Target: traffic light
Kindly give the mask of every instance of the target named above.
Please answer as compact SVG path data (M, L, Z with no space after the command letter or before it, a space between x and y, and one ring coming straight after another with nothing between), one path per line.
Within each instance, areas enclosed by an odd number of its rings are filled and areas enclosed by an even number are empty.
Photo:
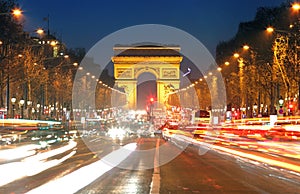
M152 96L150 99L151 104L152 103L154 102L154 98Z
M288 103L288 114L289 116L293 115L294 109L293 99L292 101L291 99Z

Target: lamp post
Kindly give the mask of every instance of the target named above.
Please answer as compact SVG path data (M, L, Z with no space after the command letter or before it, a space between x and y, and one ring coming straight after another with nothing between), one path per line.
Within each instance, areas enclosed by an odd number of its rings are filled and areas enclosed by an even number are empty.
M30 112L32 101L28 100L27 103L28 116L27 114L29 120L30 118L31 120L31 110Z
M281 97L283 96L281 96L278 102L279 102L279 106L282 107L284 102L284 99Z
M24 106L25 100L23 99L21 99L19 103L20 103L21 109L21 117L23 120L24 116Z
M293 11L296 17L296 18L290 26L289 24L289 29L287 30L276 29L272 27L268 27L267 30L268 33L276 33L277 37L275 41L274 57L277 61L279 69L282 75L284 83L287 88L287 93L285 97L287 98L291 96L289 92L294 93L298 100L297 101L298 115L300 115L300 80L299 76L298 76L300 72L298 54L299 44L298 46L298 41L300 29L300 19L299 14L300 8L300 4L295 2L291 6L291 11ZM285 72L285 68L284 64L286 63L285 59L288 51L292 51L292 56L287 56L290 57L289 61L294 65L288 69L293 68L291 72L293 76L289 75ZM291 79L291 83L289 78L294 77L294 80ZM282 61L280 57L284 58ZM291 87L291 92L290 90Z
M283 116L284 112L283 108L284 100L282 97L283 96L281 96L278 102L279 104L279 111L278 112L280 116Z
M8 12L0 13L1 18L3 16L10 15L16 18L18 18L22 16L22 10L18 8L15 8ZM7 91L6 100L7 112L9 112L10 106L10 105L9 101L11 100L9 94L9 85L10 79L9 81L9 76L8 74L6 83L7 85ZM0 51L0 57L2 57L1 55L3 54L5 56L7 53L6 54L4 50L6 50L6 53L8 49L7 42L10 42L6 40L0 40L0 46L2 46L2 45L6 47L5 49L2 49L3 53L1 53ZM7 67L9 68L9 66ZM7 70L9 71L9 69Z
M242 56L238 53L237 52L233 54L233 57L237 59L238 63L238 69L239 83L241 102L240 107L242 107L246 105L248 100L246 101L247 94L248 94L247 90L246 83L248 79L249 70L251 74L252 73L251 66L252 64L250 63L255 63L255 57L256 55L254 50L248 45L243 45L242 49L245 51L250 52L250 59L247 57L240 57ZM225 61L225 65L227 65L230 63L226 62ZM252 76L252 75L253 74L249 75ZM247 67L246 65L247 63Z
M41 106L38 102L36 106L37 106L37 113L38 115L37 116L39 120L40 118L40 108Z
M14 97L11 98L12 106L12 118L16 117L15 116L15 106L16 98Z
M245 94L244 77L244 69L245 63L244 65L244 60L238 53L234 53L234 58L236 58L238 62L239 74L238 72L239 76L239 82L240 90L241 102L240 107L244 106L245 102Z
M298 28L296 36L297 38L299 34L299 32L300 19L299 16L300 4L298 3L293 3L292 6L293 11L295 11L297 15L297 22ZM298 83L298 96L297 94L298 102L297 100L298 106L297 105L298 110L298 115L300 115L300 81L299 76L297 81ZM295 58L295 64L298 68L296 73L297 73L298 76L300 70L297 57L297 51L296 49ZM297 39L295 39L295 44L297 50L298 46L296 43Z
M257 103L254 103L253 108L253 117L256 117L257 115L257 110L258 106Z

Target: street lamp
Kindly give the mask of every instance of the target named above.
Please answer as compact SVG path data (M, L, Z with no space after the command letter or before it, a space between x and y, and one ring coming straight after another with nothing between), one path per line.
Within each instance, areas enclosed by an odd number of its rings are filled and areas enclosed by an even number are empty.
M256 117L257 115L257 110L258 106L257 103L254 103L253 108L253 117Z
M22 14L22 10L18 8L16 8L12 10L12 14L17 17L21 16Z
M300 70L298 60L298 50L299 46L298 45L299 27L300 24L298 20L295 24L298 25L298 26L290 25L290 30L286 31L287 30L281 30L275 29L272 27L268 27L266 31L270 33L274 32L278 32L277 37L274 43L274 58L276 59L278 67L279 67L283 80L286 87L287 88L286 97L291 95L290 92L293 93L297 93L296 95L294 96L298 96L298 114L300 114L300 80L298 76ZM290 68L294 68L291 72L295 73L296 74L291 74L295 76L295 82L296 82L298 86L298 94L296 91L297 91L293 86L293 80L290 81L291 76L287 73L285 65L285 62L282 58L286 57L288 49L291 49L293 54L291 59L290 57L289 59L293 65L294 66ZM300 4L293 4L292 6L293 10L298 11L300 10ZM288 43L293 41L289 40L291 39L294 41L292 45ZM290 46L291 45L291 48L289 48Z
M269 33L270 33L274 32L274 28L273 27L269 27L265 30Z
M245 50L249 50L251 48L247 45L244 45L243 48Z
M14 8L16 9L11 10L11 12L4 13L0 13L0 15L10 15L10 14L14 16L19 17L22 15L22 10L18 8Z
M284 100L281 95L280 98L278 102L279 104L279 112L278 110L279 115L283 116L284 112L283 107L282 109L284 102Z
M40 35L44 34L44 30L42 28L38 28L36 31L36 33Z
M281 96L278 102L279 102L279 106L282 107L284 102L284 99L281 97L283 96Z
M23 120L24 116L24 106L25 100L23 99L21 99L19 103L20 103L21 109L21 117Z
M41 106L38 102L36 106L37 106L37 111L38 115L37 116L39 120L40 118L40 108Z
M241 100L240 107L242 107L245 103L245 93L244 76L244 68L245 64L244 63L244 59L241 57L240 57L239 53L235 53L234 52L233 57L237 59L238 63L239 73L238 72L239 76L239 82L240 90Z
M293 3L292 5L292 9L295 11L299 11L300 9L300 4L298 3Z
M256 109L258 108L258 105L255 103L254 102L253 108Z
M247 51L248 53L249 51L250 59L250 66L251 64L254 65L256 68L256 57L257 53L256 52L253 48L246 44L244 45L243 46L243 50ZM261 99L262 91L260 85L257 86L259 86L258 91L258 95L257 112L258 114L261 113ZM256 79L259 83L260 81L260 74L255 72L254 73L251 67L250 68L250 74L251 72L250 76L255 76L255 75L257 76ZM247 96L247 94L244 95ZM245 88L246 90L246 87Z
M32 102L33 101L28 100L27 103L28 117L29 120L31 117L30 113L31 111L30 112L31 107L30 109Z
M16 98L14 97L11 98L12 106L12 116L14 119L15 115L14 117L15 113L15 106Z

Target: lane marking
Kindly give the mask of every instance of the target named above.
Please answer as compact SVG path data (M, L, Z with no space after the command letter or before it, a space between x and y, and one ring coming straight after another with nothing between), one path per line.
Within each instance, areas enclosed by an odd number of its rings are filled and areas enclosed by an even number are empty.
M160 175L159 158L159 146L160 148L159 144L160 140L158 138L156 142L156 147L154 159L154 169L152 179L150 191L150 194L159 194L160 188Z

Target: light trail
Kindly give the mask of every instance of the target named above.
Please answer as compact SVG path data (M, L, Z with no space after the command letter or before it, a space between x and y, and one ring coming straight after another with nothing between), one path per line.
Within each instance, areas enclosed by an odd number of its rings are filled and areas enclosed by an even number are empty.
M57 149L54 149L44 153L40 153L36 155L30 157L18 162L12 162L0 165L1 178L0 181L0 186L2 186L9 183L24 177L31 176L39 173L61 163L72 156L77 152L73 151L61 158L60 159L46 160L47 158L63 153L72 149L78 144L72 140L68 145L61 147Z
M136 148L136 143L127 144L127 145L115 151L110 153L100 160L89 165L83 167L67 175L57 179L51 181L47 183L28 192L28 194L54 193L72 194L78 191L88 185L108 171L117 166L131 154Z
M40 145L34 144L29 144L31 145L26 145L18 147L11 148L2 150L0 150L0 162L6 162L9 160L13 160L26 157L32 155L33 155L36 153L35 149L40 149L41 147Z
M272 159L266 157L258 156L253 154L247 153L241 151L235 150L229 148L211 144L205 142L201 142L197 141L194 139L186 137L182 137L181 135L177 135L172 137L175 138L175 139L183 141L187 141L192 144L195 144L199 146L205 146L211 149L217 150L223 152L224 152L237 156L260 162L272 166L280 167L281 168L290 170L295 172L300 173L300 166L298 165L286 162L284 162ZM264 151L268 152L267 151L266 148Z

